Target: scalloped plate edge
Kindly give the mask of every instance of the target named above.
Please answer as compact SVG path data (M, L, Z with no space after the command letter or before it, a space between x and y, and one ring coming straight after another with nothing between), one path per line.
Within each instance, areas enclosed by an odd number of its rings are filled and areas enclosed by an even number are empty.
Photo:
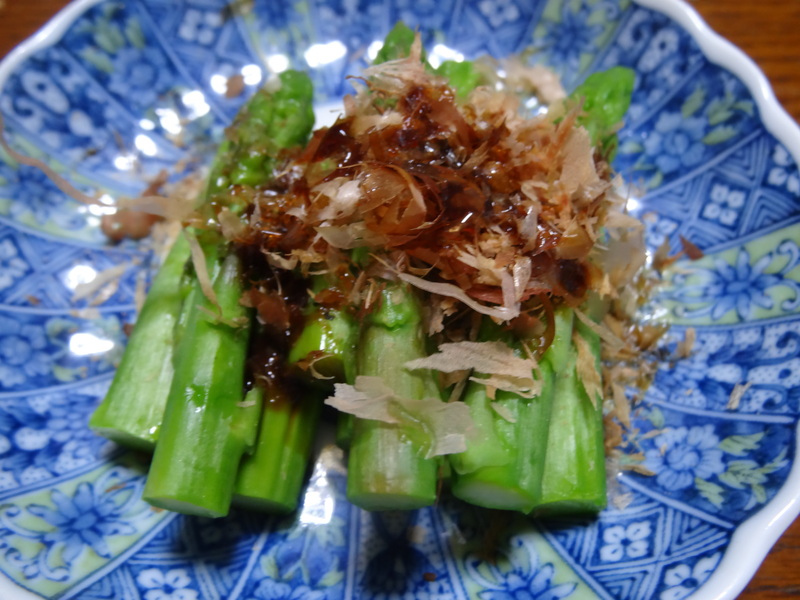
M800 513L800 461L796 451L791 470L784 484L774 498L757 513L736 528L721 561L710 577L691 598L695 600L721 600L735 598L748 584L775 543ZM800 128L779 102L766 76L753 60L735 45L714 31L693 8L681 0L633 0L639 5L670 17L690 34L709 61L722 67L739 78L749 90L757 104L762 123L771 134L788 149L794 160L800 164ZM800 424L795 435L800 442Z

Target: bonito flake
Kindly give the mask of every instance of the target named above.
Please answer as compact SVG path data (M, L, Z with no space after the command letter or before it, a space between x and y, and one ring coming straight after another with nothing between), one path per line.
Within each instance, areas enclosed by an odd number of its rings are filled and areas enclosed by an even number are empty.
M385 383L380 377L358 376L354 385L336 383L334 395L326 399L325 403L340 411L363 419L374 420L415 429L422 439L422 446L426 458L462 452L467 449L467 439L471 432L473 426L467 405L460 402L444 403L437 399L414 400L397 395Z

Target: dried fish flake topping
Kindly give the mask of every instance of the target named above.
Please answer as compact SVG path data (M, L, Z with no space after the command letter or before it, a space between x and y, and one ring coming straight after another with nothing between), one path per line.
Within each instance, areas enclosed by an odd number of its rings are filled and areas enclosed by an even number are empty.
M556 83L540 72L525 84L545 91L561 103L559 110L529 118L521 115L519 98L512 92L478 87L462 102L443 79L426 71L420 59L421 46L417 39L409 57L369 67L357 82L357 93L345 101L345 113L332 126L316 130L306 148L289 158L273 188L255 197L246 243L259 249L275 268L290 268L298 252L306 253L305 268L333 272L338 265L331 264L332 250L345 255L354 248L367 249L375 261L397 266L394 276L434 296L446 297L498 321L509 322L546 296L578 306L590 290L611 294L631 279L630 252L637 243L643 256L642 227L624 214L624 202L614 193L610 168L595 151L587 131L576 123L580 107L569 107ZM363 300L346 289L343 296L356 304ZM522 83L526 75L517 68L515 77ZM612 251L618 242L624 246L622 253ZM239 228L226 217L227 229ZM431 328L438 331L444 325L434 321ZM605 263L611 268L602 275Z
M533 378L533 374L538 368L536 361L531 358L523 358L516 355L512 348L503 342L495 341L479 342L463 341L439 345L439 352L427 357L407 362L404 366L409 369L430 369L446 373L471 370L489 377L471 377L470 380L501 390L512 392L528 398L536 396L540 392L541 382Z
M431 399L416 400L400 397L378 377L358 376L354 385L335 384L335 394L326 399L325 403L341 411L363 419L375 420L390 424L403 424L414 428L423 438L422 448L427 458L442 455L459 453L466 450L468 437L471 433L473 425L468 406L461 402L446 403Z

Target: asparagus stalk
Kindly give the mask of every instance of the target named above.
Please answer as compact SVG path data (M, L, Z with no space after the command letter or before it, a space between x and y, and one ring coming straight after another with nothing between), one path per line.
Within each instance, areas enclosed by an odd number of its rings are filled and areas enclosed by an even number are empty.
M457 474L452 489L454 495L473 504L490 508L529 512L539 498L541 490L541 479L553 391L553 371L547 363L541 363L542 392L536 398L526 399L512 393L498 391L494 402L502 406L514 422L510 422L493 412L484 389L472 389L466 399L473 414L481 414L480 428L492 427L493 444L480 444L466 452L470 455L460 466L458 460L450 462L454 469L474 467L478 461L474 455L476 451L489 446L485 464L470 472ZM487 435L484 440L492 439Z
M188 291L193 287L191 278L184 278L184 266L189 257L189 245L180 237L154 280L108 394L90 420L90 427L100 434L126 446L145 451L152 451L157 440L173 374L173 354L187 319L188 308L183 307ZM201 204L210 196L226 190L231 183L254 185L262 184L270 177L278 149L303 143L313 125L312 92L310 80L304 74L289 70L281 75L278 89L271 93L262 90L253 97L239 114L232 130L235 134L220 146L213 165L208 187Z
M128 343L127 347L105 399L90 418L89 426L96 432L118 443L138 450L152 452L159 434L161 421L173 373L173 334L180 317L183 300L190 286L185 275L185 265L190 255L188 243L180 237L173 246L153 282Z
M401 21L398 21L387 35L372 64L380 64L389 61L406 57L409 55L411 47L415 39L415 35L414 31Z
M223 516L228 513L236 471L242 455L255 441L261 404L250 397L242 404L242 395L249 326L237 327L227 323L245 322L249 320L248 311L238 303L242 292L239 258L233 253L220 260L213 246L207 246L207 257L210 272L215 273L214 288L219 304L218 309L201 293L195 293L198 300L190 309L187 325L176 352L175 371L163 420L162 430L153 458L143 496L145 500L155 506L188 514L212 517ZM220 322L214 315L216 310L220 311L226 322Z
M288 363L295 364L316 354L324 357L314 362L314 370L333 381L345 381L352 384L355 379L354 343L355 325L352 318L340 311L316 311L309 316L303 329L289 353ZM336 444L344 449L348 449L352 438L353 422L352 414L338 413L336 425Z
M257 442L252 454L243 456L235 486L234 502L239 505L271 512L290 512L296 508L323 403L317 385L290 390L275 380L266 386ZM353 329L352 319L340 311L327 311L315 309L308 316L304 327L288 354L288 364L293 365L304 359L315 360L313 368L319 375L340 381L344 380L346 371L352 371ZM322 380L310 378L308 382L330 383L331 379Z
M291 365L296 365L303 360L313 361L313 368L321 377L336 381L353 381L355 365L353 360L355 325L353 319L344 312L337 310L314 309L306 318L303 328L289 352L287 361Z
M414 509L432 504L436 499L438 462L422 457L420 444L414 441L414 434L402 425L394 425L372 420L355 419L349 456L347 494L350 501L367 510L387 510ZM439 392L431 374L427 372L411 372L402 366L407 362L427 355L419 308L416 298L406 286L390 282L381 293L378 307L363 322L357 350L357 375L380 376L388 387L398 396L414 399L439 398Z
M595 513L604 508L607 502L602 402L600 398L590 398L576 370L577 353L573 344L569 349L566 361L556 373L555 392L542 483L542 494L536 509L537 514ZM598 335L581 322L576 322L576 334L581 336L588 342L598 370L600 369L600 341Z
M286 513L295 510L304 480L322 405L321 397L315 392L302 392L291 397L282 386L271 386L262 394L264 404L258 432L257 443L251 454L244 456L240 465L234 491L234 502L239 506L270 512Z
M238 304L243 290L240 260L234 254L217 256L220 248L212 242L203 244L210 274L219 272L213 279L219 306L213 306L195 281L176 352L175 371L164 415L160 442L156 449L144 495L145 499L157 506L191 514L220 517L228 513L238 464L243 453L255 443L262 403L251 396L241 407L245 362L250 323L249 311ZM282 148L303 142L313 126L312 90L309 78L301 73L286 71L271 92L261 90L239 114L223 145L209 181L209 196L236 212L240 207L228 202L226 191L230 185L257 187L272 179L277 152ZM223 316L218 323L211 316L217 309ZM196 448L197 440L203 440L204 446ZM231 327L238 320L242 326Z
M570 98L583 103L583 114L578 118L578 123L589 131L593 143L605 159L610 161L615 156L618 143L616 128L624 118L629 108L635 83L635 73L631 69L618 66L604 71L593 73L577 88L571 93Z
M305 144L314 124L313 103L313 86L308 76L301 72L288 70L279 74L277 82L271 82L251 98L237 116L220 151L228 156L227 160L218 161L210 176L210 190L212 194L225 193L231 185L257 187L269 182L272 178L278 155L281 150Z
M540 364L541 392L537 397L527 399L509 392L497 391L495 402L504 416L494 409L483 385L473 381L468 385L464 398L474 422L475 432L466 451L451 457L450 461L455 474L452 490L454 495L470 503L490 508L512 510L528 513L541 499L542 473L544 467L554 390L553 365L561 362L569 346L572 329L572 311L563 307L556 311L555 329L556 335L550 347L545 353ZM498 334L488 334L484 326L481 338L497 338Z
M261 408L256 445L242 458L234 484L235 503L239 505L272 512L289 512L296 507L321 409L318 398L290 398L281 381L271 381L265 390L254 389L252 398ZM243 126L235 124L238 160L232 162L230 166L217 172L213 183L217 189L224 189L230 184L256 186L264 184L272 176L276 155L281 149L303 144L307 139L313 124L313 88L307 75L294 71L286 71L280 75L280 85L272 94L254 98L249 104ZM332 343L336 338L329 333L326 342Z

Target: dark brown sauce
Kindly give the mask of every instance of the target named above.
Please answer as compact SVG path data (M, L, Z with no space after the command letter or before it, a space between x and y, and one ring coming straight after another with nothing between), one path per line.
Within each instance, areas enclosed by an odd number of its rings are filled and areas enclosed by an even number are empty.
M549 148L525 164L511 164L511 147L505 141L511 135L504 121L477 129L470 123L480 119L458 110L450 90L436 85L412 85L396 98L375 89L373 99L381 112L391 106L401 114L402 123L368 128L355 134L357 117L340 118L333 126L316 131L306 148L277 172L282 173L270 191L255 198L262 218L254 225L247 240L248 270L252 281L267 280L275 270L265 266L264 252L276 252L287 258L294 250L328 252L328 246L315 232L313 217L333 201L311 190L322 181L358 178L363 194L357 214L367 228L386 241L375 251L399 250L411 266L434 269L429 277L458 284L472 297L486 302L503 304L501 287L478 283L479 271L460 260L463 249L477 247L488 237L502 231L507 247L493 255L499 269L510 265L523 254L531 259L532 278L523 301L543 293L562 297L575 305L585 296L591 279L587 258L580 246L566 260L557 256L563 233L549 223L556 223L568 200L547 198L547 190L536 191L544 196L536 238L533 242L520 234L520 224L525 214L521 199L520 185L544 169L537 161L547 161ZM320 295L319 300L326 308L346 308L355 272L345 268L334 275L347 277L340 289ZM304 305L307 295L286 297L286 303ZM553 129L553 142L564 133ZM418 206L420 195L425 208L421 215ZM348 225L347 217L331 224ZM548 142L537 138L537 145Z

